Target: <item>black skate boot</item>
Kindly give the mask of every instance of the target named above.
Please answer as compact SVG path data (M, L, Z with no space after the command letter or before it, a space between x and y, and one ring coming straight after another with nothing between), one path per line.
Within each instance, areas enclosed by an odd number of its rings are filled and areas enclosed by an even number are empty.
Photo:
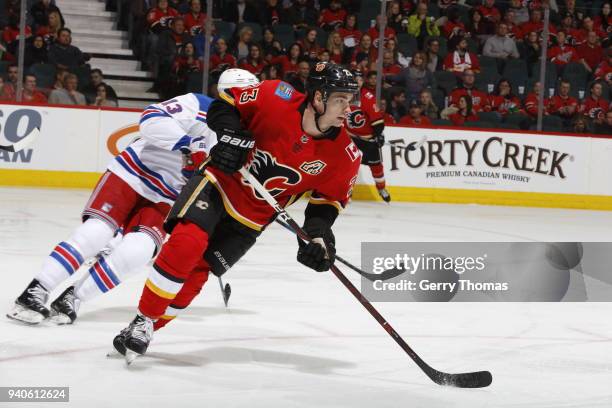
M389 203L391 200L390 194L388 192L385 188L381 188L383 189L378 189L378 192L381 198L387 203Z
M71 324L76 320L78 311L80 304L80 299L75 296L74 291L74 286L70 286L55 300L51 304L51 316L50 320L54 323L60 325L67 324Z
M45 306L49 295L48 291L42 286L38 280L34 279L28 286L20 296L16 299L14 308L6 315L8 318L32 325L38 324L49 317L50 312Z
M126 350L125 344L126 336L129 330L129 326L125 328L113 339L113 345L115 350L120 354L124 356L125 356Z
M129 366L138 356L144 355L153 337L154 325L154 321L148 317L138 314L126 329L122 330L122 334L125 330L124 338L125 354L126 361Z

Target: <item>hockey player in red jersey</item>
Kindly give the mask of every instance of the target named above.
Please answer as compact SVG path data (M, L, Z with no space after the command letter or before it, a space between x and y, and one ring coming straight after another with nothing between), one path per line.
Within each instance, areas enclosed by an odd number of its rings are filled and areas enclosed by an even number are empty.
M384 145L385 141L383 133L384 127L384 112L377 107L375 95L368 90L362 88L363 80L360 72L356 71L356 75L360 89L360 99L356 101L351 107L351 111L346 120L346 127L348 133L362 153L362 164L369 166L371 172L374 179L377 190L382 199L386 202L390 202L391 198L386 188L386 184L380 148Z
M306 192L312 191L305 213L304 229L314 241L300 244L297 256L299 262L317 271L327 271L335 259L335 240L331 228L341 209L347 204L357 176L361 155L342 125L358 86L351 72L333 63L316 63L308 79L306 95L297 92L288 84L279 80L266 81L254 86L220 93L220 99L212 103L208 113L208 125L217 133L218 142L210 153L210 158L182 190L166 221L165 228L171 235L160 251L143 289L136 318L113 340L114 346L128 361L146 352L154 331L169 321L163 317L170 305L180 299L184 308L197 295L211 272L220 275L230 268L250 249L266 226L275 219L276 213L237 172L244 166L260 181L282 206L288 206Z

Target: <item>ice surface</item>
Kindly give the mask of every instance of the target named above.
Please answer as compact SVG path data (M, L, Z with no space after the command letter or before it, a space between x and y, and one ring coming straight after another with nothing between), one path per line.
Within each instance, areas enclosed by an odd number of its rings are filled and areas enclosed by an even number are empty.
M71 407L345 407L462 408L491 407L612 407L612 303L463 303L441 304L419 303L379 303L375 305L409 344L432 366L448 372L491 370L494 379L491 388L469 391L433 385L331 274L311 272L295 262L296 241L287 231L272 225L249 254L225 278L233 287L229 310L224 308L217 281L209 282L189 310L156 335L147 355L128 369L120 358L106 358L113 336L133 318L146 271L108 294L82 306L79 320L72 326L23 327L2 316L37 271L45 255L76 226L89 192L80 190L0 189L0 312L0 386L70 386ZM359 265L361 241L509 241L530 240L553 241L609 241L612 233L612 213L605 212L477 206L354 202L335 227L339 254ZM289 211L300 219L301 204ZM358 285L355 273L340 267ZM47 404L55 408L65 404Z

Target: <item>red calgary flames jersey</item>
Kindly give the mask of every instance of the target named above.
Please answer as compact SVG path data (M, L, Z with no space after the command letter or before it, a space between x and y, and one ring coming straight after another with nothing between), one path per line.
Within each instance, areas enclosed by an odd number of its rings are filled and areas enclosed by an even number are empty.
M373 126L384 122L384 113L377 108L375 96L369 91L361 91L360 105L351 105L351 111L345 121L345 125L349 134L349 135L359 137L365 139L370 139L373 135Z
M252 132L256 144L248 160L247 168L266 188L283 207L289 205L307 191L313 191L309 203L334 205L340 210L347 204L355 181L361 160L361 154L342 127L335 139L314 139L302 130L302 115L305 96L283 81L271 80L245 88L232 88L229 96L222 93L221 98L236 107L240 114L244 128ZM213 167L208 167L208 177L221 192L225 207L232 217L251 228L258 230L270 222L275 212L238 173L228 175Z

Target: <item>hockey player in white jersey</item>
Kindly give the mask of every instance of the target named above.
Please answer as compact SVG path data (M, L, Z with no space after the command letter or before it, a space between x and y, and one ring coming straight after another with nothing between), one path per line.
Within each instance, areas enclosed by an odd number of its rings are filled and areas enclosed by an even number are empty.
M161 103L148 106L140 116L140 137L113 159L99 180L82 214L83 222L68 239L59 243L45 260L39 272L15 302L14 308L7 314L9 318L30 324L38 324L51 315L55 323L64 324L75 322L80 302L89 300L114 288L151 260L164 241L163 221L188 177L216 143L216 134L206 126L206 114L212 99L201 94L189 93ZM220 78L218 88L252 85L259 82L255 76L244 70L231 69L224 72ZM47 309L46 304L50 292L73 275L86 260L95 256L95 261L84 277L68 288ZM110 253L100 253L112 241L118 241ZM112 240L120 230L124 234L122 239Z

